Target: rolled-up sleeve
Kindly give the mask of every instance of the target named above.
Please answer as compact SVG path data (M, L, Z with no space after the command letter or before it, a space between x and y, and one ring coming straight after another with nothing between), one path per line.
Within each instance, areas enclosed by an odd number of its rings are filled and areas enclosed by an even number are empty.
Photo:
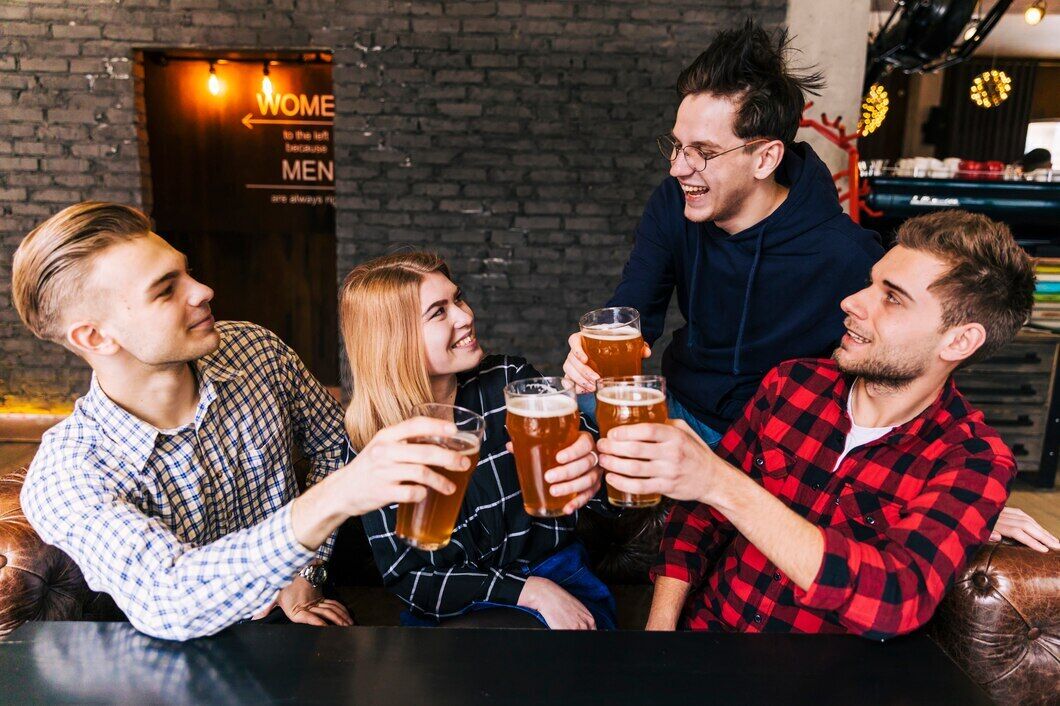
M1005 504L1015 465L1010 452L999 439L970 438L956 446L921 493L902 509L902 515L873 541L854 538L850 526L820 527L824 542L824 557L817 575L807 590L795 589L795 601L803 607L833 611L843 625L856 634L880 640L917 629L931 617L955 577L982 543L988 539L992 527Z

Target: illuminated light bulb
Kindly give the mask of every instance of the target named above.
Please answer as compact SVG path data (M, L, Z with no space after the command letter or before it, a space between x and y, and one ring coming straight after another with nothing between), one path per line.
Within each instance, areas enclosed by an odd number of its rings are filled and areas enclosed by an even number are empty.
M208 84L208 89L211 94L215 96L219 95L223 86L216 74L215 67L212 62L210 64Z
M1046 5L1045 0L1035 0L1026 8L1024 15L1025 22L1030 26L1038 25L1042 20L1046 13Z
M966 41L971 40L975 35L977 31L978 25L974 24L969 26L966 30L963 35L963 39Z
M889 107L889 95L883 86L879 84L873 84L870 88L861 105L862 115L858 122L857 133L862 137L868 136L879 128L886 117Z
M269 98L273 93L273 86L269 74L270 74L268 61L264 63L263 70L263 77L261 87L262 93Z
M975 77L970 87L970 99L980 107L986 109L995 108L1008 98L1012 87L1012 79L1003 71L992 69Z

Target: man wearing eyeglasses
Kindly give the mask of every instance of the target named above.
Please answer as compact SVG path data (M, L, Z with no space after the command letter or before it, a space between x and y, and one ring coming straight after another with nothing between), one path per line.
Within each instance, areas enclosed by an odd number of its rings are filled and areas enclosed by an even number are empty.
M787 359L830 356L844 332L844 316L837 303L864 287L874 264L884 255L877 235L856 225L841 209L830 171L808 144L794 142L807 92L818 92L824 84L820 73L798 74L786 65L787 38L783 30L774 38L750 20L740 29L720 32L705 52L680 74L677 87L682 98L671 133L658 137L659 148L669 164L669 175L653 192L637 229L634 247L609 306L630 306L639 310L646 351L663 333L667 307L675 289L685 324L676 330L662 360L670 417L683 419L712 448L743 409L768 371ZM1042 552L1060 548L1056 538L1022 510L1005 507L992 531L991 542L1007 536ZM579 334L574 333L563 371L584 392L592 392L598 376L588 365ZM579 398L584 412L591 412L592 395Z
M684 418L707 443L714 445L754 392L765 373L784 359L828 355L843 332L842 315L835 303L862 287L874 263L884 254L877 235L856 225L841 209L829 169L807 144L794 142L806 94L824 87L820 73L798 74L785 64L786 36L782 31L774 38L750 20L742 29L721 32L707 49L677 79L681 100L672 132L657 139L670 173L651 196L636 232L636 240L621 281L607 306L632 306L640 312L644 338L649 346L662 335L669 301L675 289L685 324L676 330L661 364L670 392L671 416ZM573 334L564 372L584 392L591 392L597 375L588 366L579 334Z

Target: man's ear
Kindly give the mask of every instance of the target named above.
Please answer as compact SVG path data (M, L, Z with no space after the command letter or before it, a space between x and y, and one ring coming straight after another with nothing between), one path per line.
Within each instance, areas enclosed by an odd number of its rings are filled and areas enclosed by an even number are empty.
M69 348L83 357L90 355L97 356L113 355L122 348L113 337L103 332L99 325L91 321L83 321L73 322L68 326L65 339Z
M968 358L981 348L986 341L986 334L985 329L980 323L970 323L954 327L945 335L940 357L947 362L960 363Z
M778 140L773 140L766 144L758 147L756 151L755 170L754 176L758 179L766 179L773 175L776 170L780 165L783 159L785 149L783 141Z

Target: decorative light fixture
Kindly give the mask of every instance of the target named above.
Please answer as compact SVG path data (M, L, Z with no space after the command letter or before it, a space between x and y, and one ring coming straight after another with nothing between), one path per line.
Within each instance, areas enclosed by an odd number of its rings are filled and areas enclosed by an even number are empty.
M1011 78L1003 71L995 69L991 69L973 78L970 90L970 99L980 107L986 109L996 107L1006 100L1011 92L1012 82Z
M209 70L208 89L211 94L215 96L219 95L222 89L222 84L217 76L214 61L209 61Z
M1046 13L1046 0L1033 0L1028 6L1024 14L1025 22L1029 25L1038 25L1042 20Z
M267 97L271 97L274 89L270 77L269 61L265 61L263 65L263 77L261 87L262 93Z
M885 88L880 84L873 84L864 98L861 107L861 117L858 122L857 129L858 135L862 137L868 136L879 128L886 117L889 107L889 97Z

